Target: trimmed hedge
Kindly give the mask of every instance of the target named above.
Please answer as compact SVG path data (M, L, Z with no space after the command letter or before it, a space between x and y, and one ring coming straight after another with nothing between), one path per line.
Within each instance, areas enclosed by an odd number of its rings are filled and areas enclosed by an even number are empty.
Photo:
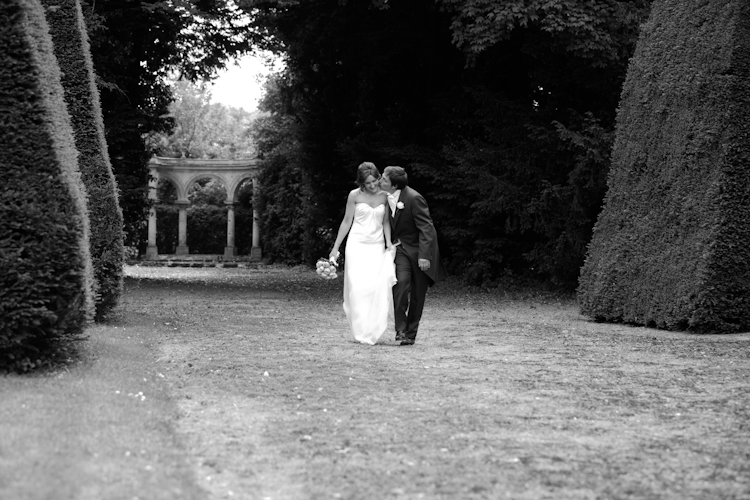
M80 3L76 0L42 0L51 32L55 55L62 70L62 83L74 133L80 171L88 194L88 206L90 225L90 251L98 288L96 300L96 319L101 320L116 306L122 293L124 256L123 245L123 219L118 200L118 193L108 153L98 90L95 83L89 43Z
M89 252L89 233L85 191L78 168L73 136L60 82L60 70L55 59L43 8L38 0L7 0L0 3L0 134L3 140L0 150L0 182L4 188L0 192L0 367L26 370L43 360L54 340L81 333L93 316L94 279Z
M599 217L579 281L578 295L582 313L598 320L615 321L708 333L750 330L750 3L746 0L656 0L649 20L644 26L623 88L605 206Z

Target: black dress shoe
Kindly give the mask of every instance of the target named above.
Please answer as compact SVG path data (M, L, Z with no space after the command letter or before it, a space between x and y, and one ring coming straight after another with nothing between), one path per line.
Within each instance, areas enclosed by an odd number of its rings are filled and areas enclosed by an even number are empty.
M415 339L404 338L401 342L400 344L401 346L410 345L414 345L415 343Z
M395 341L398 342L406 340L406 337L405 332L401 331L398 331L396 332Z

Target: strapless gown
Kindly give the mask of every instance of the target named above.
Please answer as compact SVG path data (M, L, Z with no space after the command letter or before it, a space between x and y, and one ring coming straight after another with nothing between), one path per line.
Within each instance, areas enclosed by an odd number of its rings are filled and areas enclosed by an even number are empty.
M350 326L350 340L368 344L375 344L388 327L389 321L393 319L393 301L392 288L396 281L394 260L396 251L386 251L383 230L383 219L387 205L380 205L374 208L365 203L356 203L355 208L354 220L348 236L345 248L344 271L344 300L343 307Z

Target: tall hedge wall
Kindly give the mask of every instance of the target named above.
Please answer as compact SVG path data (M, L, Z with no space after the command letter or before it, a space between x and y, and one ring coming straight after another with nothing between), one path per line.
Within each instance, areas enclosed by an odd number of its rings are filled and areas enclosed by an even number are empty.
M93 315L94 282L89 251L89 233L85 191L78 168L73 136L60 82L60 70L55 59L43 9L38 0L4 0L0 5L0 133L3 142L0 148L0 312L0 366L26 370L43 356L51 340L81 332Z
M95 83L94 71L84 19L78 0L42 0L51 32L55 55L62 70L62 83L74 133L80 171L88 193L88 208L90 219L90 251L98 287L96 302L96 318L101 319L117 305L122 289L124 255L123 250L123 217L119 204L116 183L108 153L98 90Z
M746 0L655 0L649 21L645 24L623 88L605 206L597 222L579 281L578 293L582 313L599 320L628 322L668 329L688 329L700 332L729 332L750 330L750 3Z

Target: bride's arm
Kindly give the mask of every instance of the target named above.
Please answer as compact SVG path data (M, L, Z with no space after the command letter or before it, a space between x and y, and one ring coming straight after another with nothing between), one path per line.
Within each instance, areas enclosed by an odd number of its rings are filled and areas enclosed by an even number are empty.
M349 193L346 206L345 215L340 225L336 240L329 256L330 259L336 259L338 256L340 246L350 229L353 221L355 207L356 189Z

